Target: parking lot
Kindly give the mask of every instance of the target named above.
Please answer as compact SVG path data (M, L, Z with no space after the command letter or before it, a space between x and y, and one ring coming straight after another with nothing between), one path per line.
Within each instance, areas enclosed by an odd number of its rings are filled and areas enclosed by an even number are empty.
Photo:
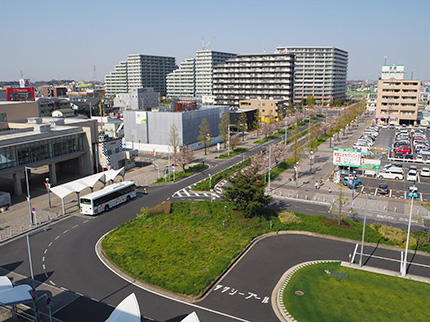
M424 168L430 168L430 154L429 139L430 134L427 129L415 127L374 126L370 126L363 133L363 134L353 147L371 152L366 156L368 158L381 160L381 168L377 170L356 171L361 181L356 190L366 194L384 196L388 198L401 199L409 199L413 195L420 201L430 201L430 170ZM378 190L379 184L386 184L387 186ZM416 190L412 191L410 187L416 187ZM405 151L403 154L399 151Z

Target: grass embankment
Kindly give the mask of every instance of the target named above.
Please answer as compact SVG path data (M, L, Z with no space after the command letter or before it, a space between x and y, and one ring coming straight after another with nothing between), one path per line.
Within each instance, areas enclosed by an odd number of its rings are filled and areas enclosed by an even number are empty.
M226 178L233 173L240 170L246 166L249 165L249 159L248 159L243 162L241 162L221 172L214 175L213 175L211 181L209 178L202 181L193 186L192 190L199 191L208 191L211 189L213 189L216 184L217 183L223 179Z
M103 251L113 262L129 274L137 278L174 292L192 296L198 295L227 268L229 264L253 238L271 231L292 230L307 231L357 240L361 240L362 224L346 220L339 227L335 220L320 216L314 216L290 212L283 212L277 217L247 219L239 212L232 210L232 205L228 203L200 201L198 202L175 202L169 207L153 211L159 215L144 214L135 219L123 224L106 236L102 243ZM367 226L365 239L369 242L403 246L406 234L403 230L401 239L393 239L384 232ZM425 242L425 233L413 232L412 237L420 241L417 250L430 251L430 244ZM270 219L274 225L270 230Z
M237 147L239 148L236 148L232 151L230 153L230 157L231 157L240 153L244 152L248 150L248 148L241 147ZM225 159L229 157L229 155L227 152L216 157L216 159Z
M185 171L175 172L175 180L178 180L182 178L190 175L196 172L201 171L208 168L208 165L204 165L200 163L193 166L188 167ZM153 183L162 183L166 182L166 179L164 177L160 177ZM171 175L171 181L173 181L173 172Z
M340 266L339 263L324 263L307 266L301 269L293 275L283 294L284 305L297 321L427 321L430 314L430 307L422 304L430 302L430 284L383 275ZM299 296L294 293L298 290L303 291L305 295Z

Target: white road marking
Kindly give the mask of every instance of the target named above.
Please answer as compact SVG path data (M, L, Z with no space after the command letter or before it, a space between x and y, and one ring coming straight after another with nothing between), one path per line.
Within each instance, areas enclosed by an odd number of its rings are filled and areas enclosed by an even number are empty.
M423 197L421 192L420 194L420 199L422 203L423 201Z
M51 280L49 280L50 283L55 286L56 284Z
M46 269L45 264L42 264L43 271L44 270Z
M56 240L60 238L60 235L56 236L54 240Z
M68 289L64 287L61 287L59 288L65 291L68 291Z
M98 241L95 246L95 250L98 257L101 262L110 270L119 277L125 280L131 284L148 292L167 299L186 305L193 307L210 312L216 314L232 319L244 322L249 322L251 321L247 320L230 315L225 313L204 307L196 304L190 303L174 298L168 296L146 288L133 282L133 281L120 275L110 267L107 265L105 263L99 255L97 251L97 246L102 239L107 235L107 233L101 237ZM74 292L78 294L80 293ZM84 295L79 294L82 296Z
M83 222L83 223L87 223L89 220L88 219Z
M396 259L390 258L374 255L367 254L363 254L363 256L368 256L366 257L381 259L395 262L399 262L400 264L400 259ZM412 265L420 266L423 267L430 268L430 265L423 264L411 262L406 262Z
M52 240L48 245L49 248L53 243Z
M94 301L97 302L99 301L95 298L90 298Z
M73 229L79 226L77 223L76 225L72 226L72 230Z
M212 193L212 196L217 198L221 197L217 194L215 193Z
M392 189L389 189L389 196L391 199L392 195Z
M47 249L45 249L44 252L45 255L47 253Z
M206 193L204 193L202 194L206 197L208 197L210 196Z
M404 191L404 199L408 199L406 197L406 191Z
M199 194L195 192L194 193L195 196L199 196Z
M45 261L45 256L43 256L42 259L42 261Z
M376 187L374 194L376 197L377 193L377 189Z
M66 230L62 233L65 234L70 230Z
M182 189L182 191L187 195L185 196L190 197L191 196L189 192L188 194L188 191L186 189Z
M421 183L420 177L417 173L417 177L418 183Z

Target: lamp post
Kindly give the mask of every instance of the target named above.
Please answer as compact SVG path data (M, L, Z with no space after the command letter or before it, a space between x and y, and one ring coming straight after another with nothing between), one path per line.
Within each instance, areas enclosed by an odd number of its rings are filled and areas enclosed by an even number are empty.
M412 191L411 201L411 205L409 215L408 230L407 234L407 238L406 242L404 259L403 264L403 268L401 274L403 276L407 275L406 274L407 259L408 253L409 240L410 234L411 224L412 212L413 208L414 198L415 191Z
M31 202L31 198L29 182L28 174L28 170L36 170L33 168L25 166L24 168L25 170L26 181L27 193L27 197L28 207L30 219L30 224L31 226L34 225L34 220L32 212Z
M359 264L360 268L362 266L362 262L363 252L364 244L365 232L366 222L368 207L368 196L366 193L366 197L365 210L366 208L363 224L362 238L361 245L361 251L359 260Z
M228 138L227 138L228 140L228 159L230 155L230 124L228 124L228 130L227 128L228 132L227 130L228 134L227 132Z
M310 172L312 175L312 164L313 152L311 149L310 154L310 160L309 158L310 162Z

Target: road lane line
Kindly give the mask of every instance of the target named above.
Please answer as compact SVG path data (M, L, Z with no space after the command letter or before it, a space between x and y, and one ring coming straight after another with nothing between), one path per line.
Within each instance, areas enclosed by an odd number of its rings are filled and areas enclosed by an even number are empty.
M54 240L56 240L60 238L60 235L57 235Z
M83 223L87 223L89 220L88 219L83 222Z
M176 302L209 312L223 316L232 319L239 321L245 322L249 322L251 321L237 317L218 311L208 308L191 303L186 302L175 298L169 297L168 295L162 294L150 289L144 287L135 283L131 280L118 274L117 272L107 265L105 263L98 253L97 251L97 247L100 242L109 232L100 237L95 246L95 252L99 259L109 270L122 279L145 291L167 299ZM78 292L74 293L79 294Z
M389 189L389 196L391 199L392 195L392 189Z
M43 256L42 259L42 261L45 261L45 256Z
M48 245L49 248L53 243L52 240Z
M376 187L374 194L376 197L377 193L377 189Z
M380 256L368 254L363 254L363 256L366 256L372 258L381 259L396 262L400 262L400 260L398 259L396 259ZM419 263L411 262L406 262L412 265L420 266L423 267L430 268L430 265L423 264Z
M420 199L422 203L423 201L423 197L421 191L420 193Z
M72 225L72 229L76 228L80 225L77 224L73 226Z
M42 264L43 271L44 270L46 269L45 264Z
M66 230L62 233L65 234L70 230Z
M50 283L55 286L56 284L51 280L49 280Z
M45 249L44 252L45 255L47 253L47 249Z

